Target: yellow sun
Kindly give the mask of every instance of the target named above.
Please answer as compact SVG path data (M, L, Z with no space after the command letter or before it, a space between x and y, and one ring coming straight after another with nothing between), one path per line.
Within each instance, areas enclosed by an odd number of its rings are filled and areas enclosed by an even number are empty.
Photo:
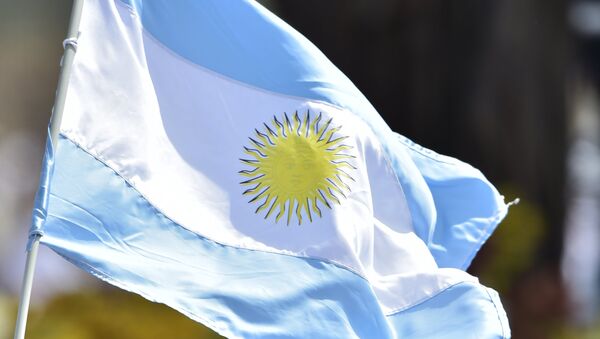
M292 122L285 113L281 122L274 116L271 129L266 123L262 132L255 128L256 138L250 138L251 147L244 147L244 151L251 159L240 159L243 163L253 168L238 172L246 179L240 183L248 188L242 194L252 196L250 203L260 203L255 212L259 213L265 211L265 219L277 212L275 219L277 223L287 212L287 224L289 225L293 215L297 218L298 224L302 224L303 214L312 222L312 212L321 217L322 213L318 203L331 209L331 202L340 203L340 197L346 197L345 192L350 192L350 187L346 184L346 180L354 180L348 172L356 168L347 160L355 157L349 153L353 147L342 143L348 137L335 135L342 127L331 127L332 118L323 123L321 114L312 120L308 111L301 120L296 111Z

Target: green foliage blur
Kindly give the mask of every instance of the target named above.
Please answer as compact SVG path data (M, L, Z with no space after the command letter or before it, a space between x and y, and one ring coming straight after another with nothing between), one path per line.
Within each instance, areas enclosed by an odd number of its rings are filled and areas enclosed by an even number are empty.
M75 294L59 295L44 305L38 308L34 307L30 312L26 338L31 339L117 339L210 338L223 338L211 330L164 305L150 302L137 295L111 287L104 287L99 290L82 291ZM13 316L11 320L6 322L12 325L16 316L16 304L14 303L8 308ZM7 339L12 337L12 333L1 333ZM0 302L0 314L3 308Z
M478 275L480 279L502 294L508 293L517 280L519 276L531 269L535 263L536 255L541 243L544 230L547 226L540 209L535 203L527 199L522 199L519 204L511 207L509 213L489 240L487 246L492 254L487 259L486 265L479 270ZM517 190L509 186L500 190L508 197L516 197L520 195Z

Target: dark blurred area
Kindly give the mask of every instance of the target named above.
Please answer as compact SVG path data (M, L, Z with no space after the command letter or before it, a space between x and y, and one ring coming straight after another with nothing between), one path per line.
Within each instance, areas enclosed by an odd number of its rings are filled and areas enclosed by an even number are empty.
M577 61L574 53L575 43L567 21L569 2L552 0L482 1L471 0L457 1L407 0L401 1L313 1L277 2L280 15L317 45L348 75L370 100L393 129L427 147L470 163L481 170L509 200L520 197L523 203L513 208L495 236L478 256L470 271L481 278L483 282L499 290L509 314L514 338L548 338L567 317L567 302L560 274L566 194L566 157L568 145L568 99L569 73Z
M363 92L393 129L424 146L465 161L480 169L509 200L521 199L478 256L470 269L483 283L499 291L509 316L514 338L600 338L599 300L600 232L600 1L551 0L457 1L432 0L270 1L261 2L316 44ZM24 259L25 235L42 156L42 148L58 74L62 40L66 32L71 2L62 0L49 2L0 0L0 163L0 234L0 338L12 336L16 301ZM189 328L200 337L210 332L159 305L151 304L84 277L50 252L43 252L38 269L29 338L55 338L47 333L63 333L62 338L105 338L107 332L95 332L98 324L107 327L111 338L159 338L158 318L164 328ZM130 311L117 316L131 317L131 322L103 321L111 311L110 302ZM154 335L124 328L152 322ZM96 323L93 311L103 315ZM65 287L65 276L73 282ZM53 278L59 271L62 279Z

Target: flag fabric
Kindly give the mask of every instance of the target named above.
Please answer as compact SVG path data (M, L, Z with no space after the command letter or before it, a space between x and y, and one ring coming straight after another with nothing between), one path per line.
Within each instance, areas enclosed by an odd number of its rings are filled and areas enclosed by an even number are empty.
M209 0L151 1L85 0L77 51L67 93L65 110L56 147L48 149L32 232L43 234L40 241L80 268L114 285L169 306L225 336L239 338L315 337L322 338L507 338L511 334L498 294L465 272L473 257L508 211L503 199L479 171L460 161L434 153L391 131L370 103L342 73L308 40L255 1Z

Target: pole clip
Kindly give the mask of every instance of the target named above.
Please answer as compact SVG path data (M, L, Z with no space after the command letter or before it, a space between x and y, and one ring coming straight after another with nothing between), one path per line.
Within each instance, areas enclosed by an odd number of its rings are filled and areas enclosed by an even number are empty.
M71 46L74 50L75 52L77 51L78 43L78 37L74 37L76 38L68 38L64 40L62 44L64 49L66 50L67 46Z

